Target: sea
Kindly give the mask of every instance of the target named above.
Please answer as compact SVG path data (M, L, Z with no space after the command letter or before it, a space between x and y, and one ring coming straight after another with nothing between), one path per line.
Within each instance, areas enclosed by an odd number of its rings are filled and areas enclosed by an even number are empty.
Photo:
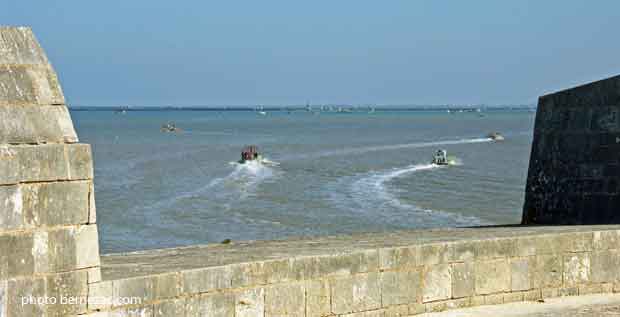
M530 109L485 110L480 112L435 110L386 110L345 112L287 111L173 111L168 109L155 111L131 111L121 114L110 111L72 111L71 115L81 142L92 144L95 167L95 188L101 250L108 253L220 242L224 240L270 240L291 237L328 235L408 229L511 224L520 222L535 113ZM244 145L256 145L264 156L275 164L237 164ZM439 167L430 164L433 153L442 148L457 159L457 165ZM485 136L495 130L505 135L505 142L493 142ZM160 127L171 121L182 131L173 133L161 132Z

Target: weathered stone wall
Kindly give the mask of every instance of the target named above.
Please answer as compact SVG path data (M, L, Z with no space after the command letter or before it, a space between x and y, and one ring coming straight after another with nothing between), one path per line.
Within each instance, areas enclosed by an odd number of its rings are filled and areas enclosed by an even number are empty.
M240 242L227 245L211 245L99 256L90 146L78 142L56 75L29 28L0 28L0 196L0 317L34 316L149 317L162 316L307 317L316 316L381 317L406 316L451 308L620 290L620 227L514 227L415 231L259 242ZM618 138L613 134L619 125L614 106L618 104L618 78L553 96L541 98L530 178L528 182L528 200L533 221L561 219L557 210L574 219L586 219L582 209L561 208L560 197L578 193L569 184L578 183L586 193L577 195L602 214L609 215L615 203L615 151ZM584 112L582 107L590 104L604 105ZM550 143L552 154L544 154ZM584 149L598 153L590 156Z
M90 285L89 296L140 298L138 305L92 305L90 317L133 316L165 316L308 317L315 316L380 317L407 316L453 308L520 301L537 300L541 298L620 291L620 226L611 227L584 227L488 228L416 231L293 240L201 246L102 256L103 281Z
M28 316L63 316L85 312L87 304L46 304L22 305L22 299L29 298L34 300L52 297L59 299L63 296L86 297L89 283L100 281L100 264L93 187L93 171L90 148L87 144L79 144L56 74L49 63L45 55L29 28L0 27L0 313L1 317Z
M523 220L527 224L605 224L620 223L620 132L620 75L572 89L544 96L539 99L526 191Z

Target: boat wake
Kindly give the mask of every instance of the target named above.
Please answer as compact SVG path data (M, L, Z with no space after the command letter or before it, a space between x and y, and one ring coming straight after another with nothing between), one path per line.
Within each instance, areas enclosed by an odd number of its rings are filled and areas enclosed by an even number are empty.
M388 145L353 148L348 148L330 151L317 152L315 153L296 156L286 157L284 159L290 160L292 159L315 158L350 155L362 154L370 152L374 152L392 150L396 150L410 148L416 148L433 147L447 145L469 144L476 143L482 143L493 142L492 138L473 138L469 139L465 139L449 140L424 142L408 143Z
M281 173L268 166L255 162L248 162L244 164L240 164L236 162L230 162L235 167L228 175L213 179L209 182L193 190L173 194L172 196L167 199L161 200L152 205L142 207L141 209L154 211L164 209L174 208L177 206L186 206L189 204L200 204L204 208L210 208L210 206L217 208L230 209L233 203L238 202L254 195L260 184L268 180L277 178Z
M476 217L465 216L447 212L421 208L401 200L396 195L397 189L391 188L389 183L393 180L412 173L442 169L448 167L431 164L418 164L384 171L376 171L341 179L334 185L335 189L341 188L340 192L336 190L332 191L331 201L340 208L359 213L360 211L384 220L399 224L414 224L418 227L457 226L480 225L485 223ZM345 193L341 192L344 187Z

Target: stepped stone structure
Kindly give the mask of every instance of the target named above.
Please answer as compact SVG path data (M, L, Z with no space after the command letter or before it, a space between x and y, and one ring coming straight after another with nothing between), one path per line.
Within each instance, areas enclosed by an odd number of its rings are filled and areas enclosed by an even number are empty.
M87 295L88 283L98 282L101 278L93 186L93 170L90 147L85 144L79 144L57 77L45 54L28 28L13 28L1 27L0 35L0 316L62 316L86 312L86 303L66 304L41 302L46 297L60 298L64 296L83 297ZM40 300L38 304L22 305L22 299Z
M93 169L90 147L78 141L55 73L29 28L0 28L0 317L36 316L141 317L181 316L268 317L382 317L411 316L427 312L479 305L532 300L551 297L620 291L620 226L538 227L517 226L458 229L424 230L257 242L238 242L104 255L99 254L93 184ZM537 189L536 195L553 195Z
M616 224L620 222L620 75L579 87L544 96L539 99L526 191L523 219L524 224Z

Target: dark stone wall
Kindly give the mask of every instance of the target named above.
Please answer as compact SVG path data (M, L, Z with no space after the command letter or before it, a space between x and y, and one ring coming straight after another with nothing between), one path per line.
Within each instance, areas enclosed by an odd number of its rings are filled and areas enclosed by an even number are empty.
M523 224L620 224L620 75L611 78L545 96L539 98L526 190L523 218Z

